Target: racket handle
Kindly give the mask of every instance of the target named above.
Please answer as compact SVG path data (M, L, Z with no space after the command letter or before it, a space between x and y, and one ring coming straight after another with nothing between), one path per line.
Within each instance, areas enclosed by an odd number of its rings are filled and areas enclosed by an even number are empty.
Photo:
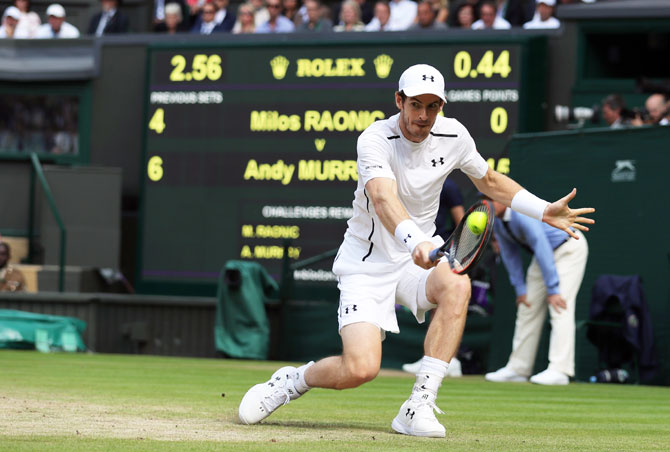
M435 261L442 257L445 254L439 248L435 248L437 249L432 250L429 255L429 259L434 262Z

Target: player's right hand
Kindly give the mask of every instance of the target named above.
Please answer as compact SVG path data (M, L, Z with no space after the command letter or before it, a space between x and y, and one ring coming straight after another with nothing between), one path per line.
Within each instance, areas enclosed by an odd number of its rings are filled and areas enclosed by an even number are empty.
M435 249L435 245L429 241L425 241L418 244L414 249L412 255L413 262L420 267L425 269L429 269L437 265L441 261L438 259L435 261L431 261L429 256L431 251Z

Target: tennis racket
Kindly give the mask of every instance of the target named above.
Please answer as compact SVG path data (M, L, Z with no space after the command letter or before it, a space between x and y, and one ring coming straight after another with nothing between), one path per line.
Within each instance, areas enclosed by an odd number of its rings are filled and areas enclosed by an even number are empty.
M472 271L481 257L491 236L494 219L494 212L489 201L483 200L477 202L468 209L460 222L454 231L442 246L431 251L429 258L434 261L445 255L454 272L458 274L465 274ZM477 213L473 219L478 218L478 222L473 222L473 226L474 232L468 225L468 216ZM484 224L481 213L486 215ZM478 226L482 229L480 231L476 230Z

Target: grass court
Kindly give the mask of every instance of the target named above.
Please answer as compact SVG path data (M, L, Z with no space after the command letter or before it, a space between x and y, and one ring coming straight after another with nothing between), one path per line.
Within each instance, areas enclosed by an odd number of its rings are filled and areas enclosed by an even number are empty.
M143 356L85 354L43 354L32 351L0 351L0 451L257 451L469 451L635 451L670 451L670 388L661 387L572 383L566 387L544 387L523 383L498 384L485 382L481 375L445 380L436 403L446 414L437 416L447 429L446 439L413 438L394 433L389 425L411 389L414 377L397 371L383 371L377 379L357 389L342 391L315 389L302 398L282 408L259 425L245 426L237 422L237 406L248 387L265 380L284 363Z

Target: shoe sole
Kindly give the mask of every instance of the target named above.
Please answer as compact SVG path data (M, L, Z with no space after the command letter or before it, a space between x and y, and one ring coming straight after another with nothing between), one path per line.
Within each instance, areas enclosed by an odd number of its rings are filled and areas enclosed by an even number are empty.
M501 383L523 383L528 382L528 379L522 377L514 378L504 378L498 379L494 377L485 376L485 380L490 382Z
M510 379L505 380L501 380L485 379L486 381L498 383L525 383L529 381L527 380L508 380Z
M442 438L446 436L445 432L440 431L413 433L406 429L404 425L395 418L392 422L392 429L398 433L399 433L411 436L430 437L437 437Z
M530 382L534 384L542 385L547 386L565 386L569 384L569 382L550 382L552 383L547 382L543 382L533 381L531 378Z

